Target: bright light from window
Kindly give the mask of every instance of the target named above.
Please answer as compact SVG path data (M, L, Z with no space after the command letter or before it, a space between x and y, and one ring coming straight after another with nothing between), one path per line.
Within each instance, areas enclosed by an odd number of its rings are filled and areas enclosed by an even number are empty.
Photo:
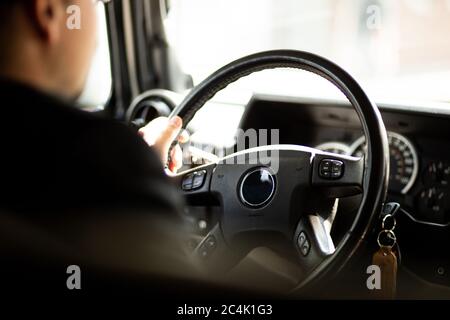
M112 78L110 64L110 58L107 23L104 5L99 3L97 8L98 12L98 45L87 81L85 90L79 100L81 104L89 109L94 109L103 108L109 99L112 85Z
M175 49L184 71L192 75L196 84L218 68L239 57L260 51L274 49L293 49L309 51L326 57L336 62L352 74L375 99L379 100L450 101L450 38L448 34L450 27L450 0L405 0L401 1L383 0L240 0L172 0L170 10L166 24L170 41ZM269 75L260 81L252 81L252 90L266 93L299 95L299 83L289 82L289 75L284 81L282 76Z

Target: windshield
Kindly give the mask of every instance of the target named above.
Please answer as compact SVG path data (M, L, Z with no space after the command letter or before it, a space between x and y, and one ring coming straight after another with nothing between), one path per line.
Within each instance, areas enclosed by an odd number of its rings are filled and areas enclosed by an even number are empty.
M167 34L183 70L192 76L196 84L220 67L242 56L260 51L274 49L293 49L309 51L323 56L335 62L351 73L376 100L410 100L450 102L450 0L366 0L212 0L172 0L166 22ZM294 95L325 95L318 81L316 88L308 87L308 93L300 91L302 81L308 81L300 76L292 82L291 71L273 73L269 71L249 83L253 92Z

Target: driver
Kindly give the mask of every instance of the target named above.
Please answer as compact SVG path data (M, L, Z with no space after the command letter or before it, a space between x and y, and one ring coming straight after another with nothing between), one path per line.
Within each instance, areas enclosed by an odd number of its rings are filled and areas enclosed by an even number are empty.
M96 0L1 0L0 5L0 63L1 145L0 168L1 172L0 197L0 268L12 275L2 281L2 289L9 280L17 290L22 285L31 288L52 288L51 277L55 288L65 284L66 268L70 263L78 266L87 279L106 266L113 272L167 271L181 264L175 259L177 246L174 228L165 228L167 224L176 223L182 204L179 195L169 182L163 170L169 148L183 125L179 116L172 119L159 118L141 130L140 136L124 125L78 109L75 102L83 89L96 45ZM69 30L66 26L68 5L79 5L81 15L81 29ZM172 152L170 167L174 172L181 166L181 151L178 147Z

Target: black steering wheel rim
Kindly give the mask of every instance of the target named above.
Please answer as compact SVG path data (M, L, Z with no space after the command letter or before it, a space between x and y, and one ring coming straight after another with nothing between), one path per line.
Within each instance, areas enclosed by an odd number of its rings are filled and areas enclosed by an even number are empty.
M389 158L387 133L378 109L354 78L340 67L327 59L311 53L292 50L274 50L253 54L237 60L225 66L214 73L194 88L181 103L173 111L171 116L179 115L183 120L185 126L190 122L198 110L218 92L237 80L254 72L276 68L295 68L311 72L328 80L336 86L348 99L354 107L360 120L367 142L367 151L363 182L363 194L359 209L353 224L341 241L334 254L325 260L303 280L297 289L304 289L314 285L325 277L337 273L355 253L367 236L375 220L381 210L382 204L386 196L389 174Z

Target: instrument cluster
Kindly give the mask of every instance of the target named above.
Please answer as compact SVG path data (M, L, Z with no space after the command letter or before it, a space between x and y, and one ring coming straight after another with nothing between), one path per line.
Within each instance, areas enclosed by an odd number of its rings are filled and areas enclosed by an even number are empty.
M389 187L389 194L395 196L400 199L404 198L406 203L411 205L411 215L418 223L434 224L438 224L442 225L450 223L450 161L436 160L431 160L421 164L417 149L410 139L400 134L388 131L390 164ZM343 154L361 157L366 153L365 137L362 136L350 144L339 142L327 142L316 146L317 149L338 154Z

